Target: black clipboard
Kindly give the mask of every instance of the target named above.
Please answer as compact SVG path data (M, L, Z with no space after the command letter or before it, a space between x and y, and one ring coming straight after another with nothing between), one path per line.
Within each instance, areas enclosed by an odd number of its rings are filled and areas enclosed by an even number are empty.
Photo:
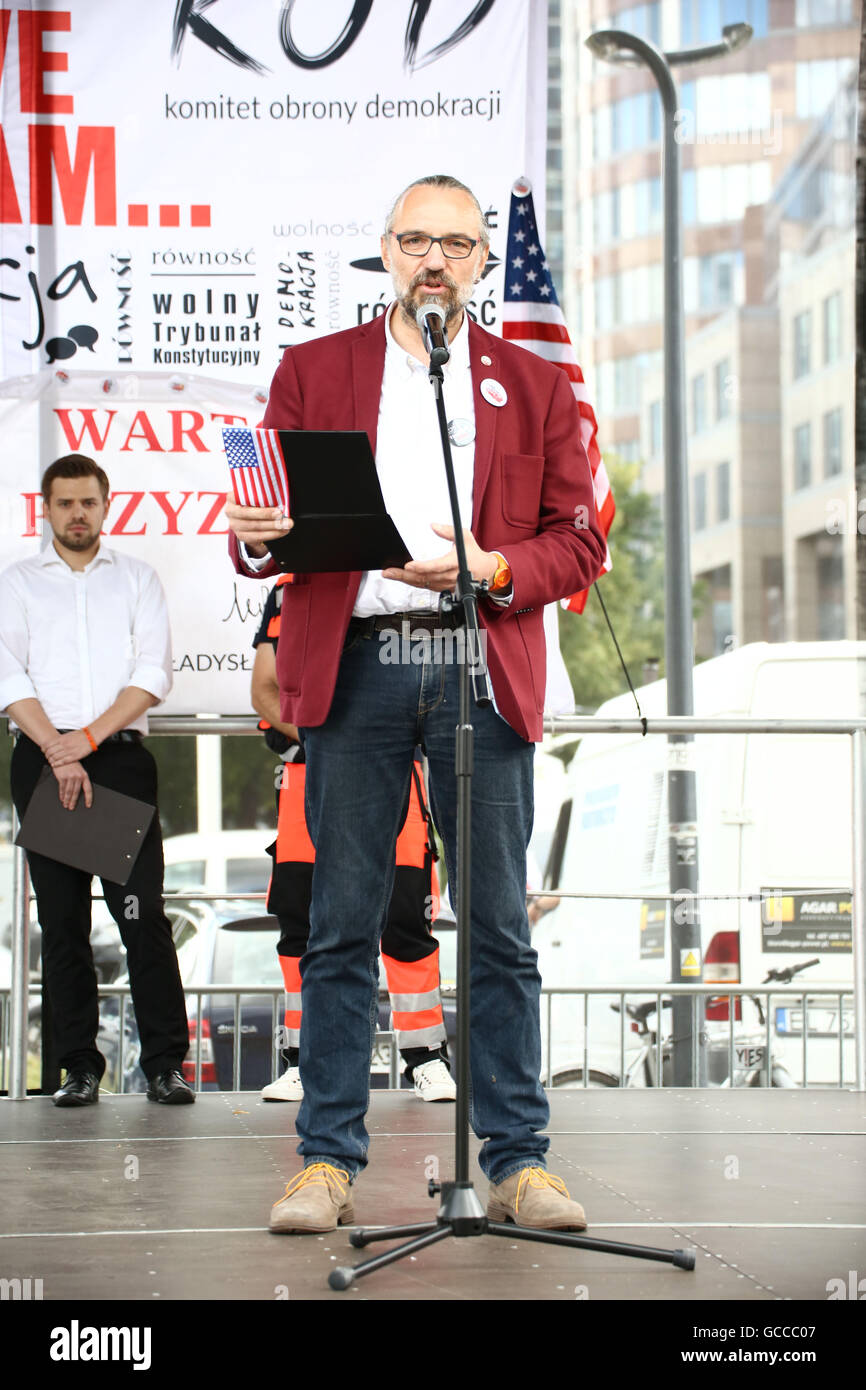
M51 769L46 766L28 803L15 844L23 848L123 886L129 878L155 813L153 806L93 782L93 804L88 809L82 792L74 810L65 809L60 801L58 783Z
M286 537L267 542L268 549L282 570L290 572L309 572L371 570L403 566L412 557L390 515L386 511L369 438L365 431L279 431L278 435L288 481L289 509L294 525Z

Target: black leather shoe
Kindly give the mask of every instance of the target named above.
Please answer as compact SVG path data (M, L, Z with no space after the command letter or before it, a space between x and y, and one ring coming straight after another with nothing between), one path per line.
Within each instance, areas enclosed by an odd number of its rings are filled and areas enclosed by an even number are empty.
M149 1082L147 1089L147 1098L158 1103L177 1105L194 1103L195 1097L194 1093L179 1070L168 1070L158 1075Z
M99 1099L99 1091L100 1079L94 1074L83 1071L69 1071L64 1084L53 1094L53 1102L56 1106L65 1107L77 1107L96 1103Z

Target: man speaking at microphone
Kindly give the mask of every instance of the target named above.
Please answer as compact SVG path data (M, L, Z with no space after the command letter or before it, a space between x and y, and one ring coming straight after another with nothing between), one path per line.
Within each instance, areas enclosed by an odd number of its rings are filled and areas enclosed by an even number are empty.
M558 368L481 330L464 312L488 258L488 234L479 203L467 187L439 174L413 182L396 200L381 239L382 260L392 279L396 301L374 322L287 350L272 383L264 424L266 428L367 431L386 506L414 558L401 570L299 574L285 587L277 664L283 719L301 726L307 761L307 818L316 851L309 948L302 965L304 1024L299 1048L304 1098L296 1123L304 1166L271 1211L272 1231L324 1231L354 1221L352 1185L366 1164L370 1052L376 1015L378 942L392 886L395 844L416 745L423 744L429 763L432 809L445 846L449 882L456 884L455 729L458 717L458 666L443 657L454 647L430 638L449 622L438 610L440 594L456 586L457 562L434 396L428 377L430 334L419 325L419 310L437 308L447 340L444 391L469 568L490 586L478 603L495 703L470 712L475 731L472 815L471 1121L482 1146L479 1162L490 1182L489 1217L550 1229L584 1229L584 1211L546 1167L548 1106L540 1081L539 976L525 909L526 852L533 816L533 742L541 739L545 673L544 604L589 586L601 570L606 547L596 524L589 464L580 441L578 413L568 379ZM227 502L235 564L245 574L274 574L264 542L286 534L292 523L276 510L243 507ZM390 640L395 632L427 638L395 664Z

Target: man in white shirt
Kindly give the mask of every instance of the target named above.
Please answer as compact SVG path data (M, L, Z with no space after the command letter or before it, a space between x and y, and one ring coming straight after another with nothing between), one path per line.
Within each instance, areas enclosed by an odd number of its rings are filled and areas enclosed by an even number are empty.
M109 479L93 459L71 454L50 465L43 478L44 514L54 538L39 554L9 567L0 576L0 707L19 730L11 764L12 795L21 818L46 765L51 768L62 805L72 811L81 796L90 807L95 783L157 806L156 765L141 741L147 730L146 711L165 697L172 684L170 633L165 598L156 572L145 563L101 546L100 533L108 508ZM157 811L126 885L102 879L104 896L125 945L149 1100L182 1105L195 1099L179 1070L189 1045L187 1017L174 947L162 897L163 851ZM58 1060L68 1075L53 1099L61 1107L96 1103L106 1062L96 1046L99 996L90 945L91 875L38 854L27 854L42 930L43 971L50 1002Z

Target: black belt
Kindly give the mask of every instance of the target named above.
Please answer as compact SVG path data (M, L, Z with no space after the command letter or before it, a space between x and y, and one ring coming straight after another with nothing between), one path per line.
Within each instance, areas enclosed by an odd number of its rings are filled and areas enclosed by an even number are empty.
M418 631L430 633L443 630L454 630L462 625L462 609L457 608L447 613L435 612L431 610L405 611L361 618L353 617L350 621L349 628L353 633L361 632L365 635L369 635L374 631L396 631L401 633L405 630L410 638Z
M108 743L138 743L142 741L144 735L138 730L129 729L116 732L106 737L99 742L99 748ZM60 729L56 732L60 734L64 734L72 732L78 732L81 730L68 730Z

